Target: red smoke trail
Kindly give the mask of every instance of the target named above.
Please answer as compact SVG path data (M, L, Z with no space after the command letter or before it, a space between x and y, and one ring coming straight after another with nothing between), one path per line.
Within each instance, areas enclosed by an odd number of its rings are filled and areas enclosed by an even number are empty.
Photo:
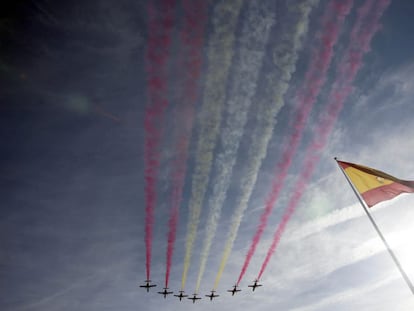
M204 38L204 29L207 17L207 1L203 0L183 0L184 18L184 24L180 36L184 46L180 56L184 78L182 105L183 106L177 119L184 123L177 125L177 154L173 163L171 204L171 212L169 222L166 271L165 283L165 287L168 287L170 273L178 220L179 210L181 203L186 171L186 166L188 155L188 149L194 117L195 106L198 93L198 83L201 70L202 60L202 50Z
M297 109L296 119L291 123L295 125L293 132L289 138L282 155L281 159L276 166L275 175L277 176L274 180L266 202L264 211L261 216L259 226L255 234L240 274L237 284L239 284L245 273L262 235L279 194L285 180L294 155L298 147L308 118L313 106L322 87L326 80L327 72L333 57L333 48L337 41L346 16L349 14L353 4L353 0L336 0L329 3L323 15L321 29L325 32L318 34L320 43L315 44L316 47L312 50L311 60L307 71L305 75L305 80L302 88L298 91L297 100Z
M271 245L258 275L258 279L260 279L279 243L288 222L290 218L293 214L301 198L317 164L322 150L327 142L336 120L347 98L353 90L352 85L355 78L359 70L363 64L363 57L370 49L370 44L373 37L380 27L379 20L391 1L389 0L368 0L358 11L357 19L350 36L350 44L343 56L337 67L337 78L333 85L328 98L327 113L323 115L319 125L315 132L314 140L305 152L305 160L304 167L296 185L288 206L276 231Z
M159 170L160 154L159 147L162 134L162 119L165 113L165 110L168 105L167 90L167 61L169 56L171 41L171 34L173 26L173 13L175 4L175 0L161 0L159 6L155 5L154 1L149 1L148 10L148 32L147 53L146 57L147 61L146 67L148 84L148 104L145 111L144 125L145 133L144 157L145 163L145 212L146 210L145 225L146 263L146 275L148 280L150 277L151 254L152 248L152 236L154 216L154 210L156 202L156 181Z

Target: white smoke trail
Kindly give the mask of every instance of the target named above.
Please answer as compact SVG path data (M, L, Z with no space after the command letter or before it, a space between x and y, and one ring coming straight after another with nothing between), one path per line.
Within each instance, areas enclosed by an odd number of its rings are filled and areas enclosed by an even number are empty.
M256 119L256 126L253 131L251 144L247 156L247 173L242 177L240 194L235 212L232 217L231 226L228 234L219 269L216 278L214 288L218 286L221 276L230 254L244 213L247 208L249 200L255 185L262 162L266 155L269 142L272 136L275 124L275 118L278 113L284 104L284 95L288 89L290 80L296 68L296 64L298 57L298 53L302 47L302 41L308 30L309 16L313 8L318 4L319 0L305 0L289 9L298 15L298 19L291 30L284 33L281 42L274 48L273 55L274 68L267 69L264 89L266 93L259 97L256 106L257 110Z

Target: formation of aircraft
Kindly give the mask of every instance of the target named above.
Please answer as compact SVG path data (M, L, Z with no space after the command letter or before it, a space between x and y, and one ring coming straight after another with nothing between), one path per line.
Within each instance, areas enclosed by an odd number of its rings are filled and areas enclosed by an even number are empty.
M179 295L174 295L174 296L179 298L180 302L182 299L183 298L188 297L188 295L184 295L184 291L180 290L179 293Z
M197 293L194 293L192 297L188 297L188 295L185 295L183 290L179 290L179 294L173 296L180 298L179 299L181 302L183 298L191 299L194 304L196 300L198 300L202 299L201 297L197 297ZM153 287L154 287L158 286L154 284L151 284L151 280L147 279L143 285L140 285L141 288L145 288L149 293L149 289ZM258 287L263 286L262 284L258 284L259 280L255 279L252 285L248 285L248 287L251 287L253 292ZM164 296L164 298L173 293L172 291L168 291L168 288L164 286L163 291L157 292L160 294ZM205 297L208 297L211 301L215 298L221 296L217 294L215 290L211 290L211 292L209 295L205 295ZM239 285L235 284L232 289L226 290L231 293L233 297L236 293L241 291L241 289L238 289L238 286Z
M256 287L259 287L263 285L259 284L258 285L258 280L256 280L255 279L254 284L250 285L248 285L248 287L252 287L252 291L255 291Z
M195 293L194 292L193 297L186 298L189 299L193 301L193 305L197 299L198 300L203 299L201 297L197 297L197 294Z
M146 288L147 292L149 292L149 289L152 287L156 287L156 285L154 284L150 284L151 282L151 280L147 280L143 281L147 284L141 285L140 286L140 287L145 288Z
M164 291L160 292L157 292L160 294L164 296L165 299L167 295L172 294L174 293L171 291L166 291L169 289L166 287L165 286Z
M210 295L205 295L205 296L210 298L210 302L211 300L212 302L213 298L218 297L220 296L218 295L213 294L216 292L213 290L212 290Z
M227 290L227 291L232 293L232 295L233 297L236 292L240 292L241 290L242 289L237 289L238 286L236 285L234 285L232 290Z

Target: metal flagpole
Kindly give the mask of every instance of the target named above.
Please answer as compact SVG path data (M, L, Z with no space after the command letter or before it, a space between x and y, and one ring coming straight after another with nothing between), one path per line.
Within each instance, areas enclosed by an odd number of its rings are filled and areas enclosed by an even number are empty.
M385 246L390 255L397 267L406 283L411 291L411 292L414 296L414 287L407 275L403 269L399 261L392 250L391 249L388 243L385 239L375 222L369 212L367 207L364 202L360 196L358 191L355 188L353 184L343 169L339 164L337 159L336 157L334 158L345 177L359 201L365 212L375 229Z

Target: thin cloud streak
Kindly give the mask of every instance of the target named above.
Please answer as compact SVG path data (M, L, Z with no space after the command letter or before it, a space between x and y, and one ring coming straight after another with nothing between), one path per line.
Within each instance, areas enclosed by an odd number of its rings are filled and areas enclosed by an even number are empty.
M330 306L337 305L347 300L354 300L359 297L365 295L372 293L380 288L389 284L397 279L395 276L386 276L383 274L381 279L367 285L361 286L354 288L343 290L334 295L329 295L328 297L317 302L303 307L292 309L292 311L306 311L319 310L324 307Z

